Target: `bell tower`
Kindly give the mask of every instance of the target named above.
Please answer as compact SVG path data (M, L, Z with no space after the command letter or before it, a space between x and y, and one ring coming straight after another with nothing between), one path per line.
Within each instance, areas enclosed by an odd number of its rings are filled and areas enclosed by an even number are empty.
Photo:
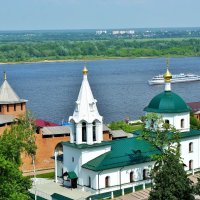
M95 143L100 143L103 139L103 118L99 113L96 105L97 101L93 96L87 77L88 71L85 65L84 68L82 72L83 74L83 78L81 86L73 115L69 117L69 122L73 124L72 125L70 137L70 141L71 143L82 144L87 144L91 145Z

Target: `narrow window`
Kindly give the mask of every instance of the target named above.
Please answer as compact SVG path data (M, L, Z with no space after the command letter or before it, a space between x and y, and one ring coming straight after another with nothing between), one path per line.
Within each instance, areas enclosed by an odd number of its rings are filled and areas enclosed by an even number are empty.
M76 141L76 125L74 125L74 141Z
M74 162L74 157L72 157L72 162Z
M96 141L96 124L97 123L93 122L93 141Z
M154 120L151 120L150 125L151 128L154 128Z
M132 172L130 172L130 182L134 182L134 178L133 177L134 173Z
M14 111L16 111L16 104L14 104Z
M90 110L92 113L94 110L94 104L92 103L93 104L89 104Z
M79 108L78 103L75 108L75 110L77 113L79 109L77 108Z
M9 112L9 105L7 105L7 112Z
M21 103L21 110L23 110L23 103Z
M91 177L89 175L88 180L88 187L92 188L91 187Z
M82 124L82 141L85 142L86 142L86 123L84 121Z
M189 145L189 153L193 152L193 142L190 142Z
M184 128L184 119L181 119L181 128Z
M189 163L189 170L192 170L193 168L193 160L190 160Z
M165 120L165 123L168 124L169 124L169 120Z
M106 176L105 181L105 187L109 187L110 185L110 177L108 176Z
M147 170L145 168L143 171L143 180L146 180L147 178Z

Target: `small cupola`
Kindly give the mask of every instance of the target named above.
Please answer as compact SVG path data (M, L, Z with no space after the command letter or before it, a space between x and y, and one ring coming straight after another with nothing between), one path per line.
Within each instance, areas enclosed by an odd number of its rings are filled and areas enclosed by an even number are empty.
M189 116L190 110L186 103L180 96L175 93L171 91L171 83L172 75L170 71L169 70L169 61L167 61L167 68L166 72L163 76L165 80L165 91L155 96L150 102L147 107L143 109L148 113L157 113L161 115L164 121L170 124L182 132L187 131L189 131L190 125L190 121Z

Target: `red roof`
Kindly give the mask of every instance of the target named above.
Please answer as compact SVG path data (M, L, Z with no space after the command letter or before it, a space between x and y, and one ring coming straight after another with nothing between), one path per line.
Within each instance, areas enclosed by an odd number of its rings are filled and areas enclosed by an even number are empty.
M190 106L193 112L199 111L200 109L200 102L191 102L187 103L188 105L189 106Z
M40 119L36 119L35 121L35 125L38 127L43 127L54 126L58 126L60 125L51 122Z

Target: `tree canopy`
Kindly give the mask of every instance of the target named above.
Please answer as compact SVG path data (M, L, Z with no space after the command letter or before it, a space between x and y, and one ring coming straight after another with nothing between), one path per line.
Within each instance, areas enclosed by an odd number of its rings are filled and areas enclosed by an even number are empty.
M154 39L145 40L129 39L117 39L113 38L104 40L86 39L81 41L79 40L67 40L62 38L61 40L56 40L28 41L18 42L20 41L11 42L13 41L0 42L0 62L18 62L31 61L54 60L77 59L107 58L140 57L147 57L170 56L200 56L200 39L162 39L158 40Z
M0 200L24 200L29 199L28 190L31 186L31 182L29 178L23 176L19 168L22 163L21 158L21 153L26 153L31 156L35 155L36 148L34 136L34 128L28 116L24 116L19 119L14 125L12 125L10 129L6 129L0 137Z

